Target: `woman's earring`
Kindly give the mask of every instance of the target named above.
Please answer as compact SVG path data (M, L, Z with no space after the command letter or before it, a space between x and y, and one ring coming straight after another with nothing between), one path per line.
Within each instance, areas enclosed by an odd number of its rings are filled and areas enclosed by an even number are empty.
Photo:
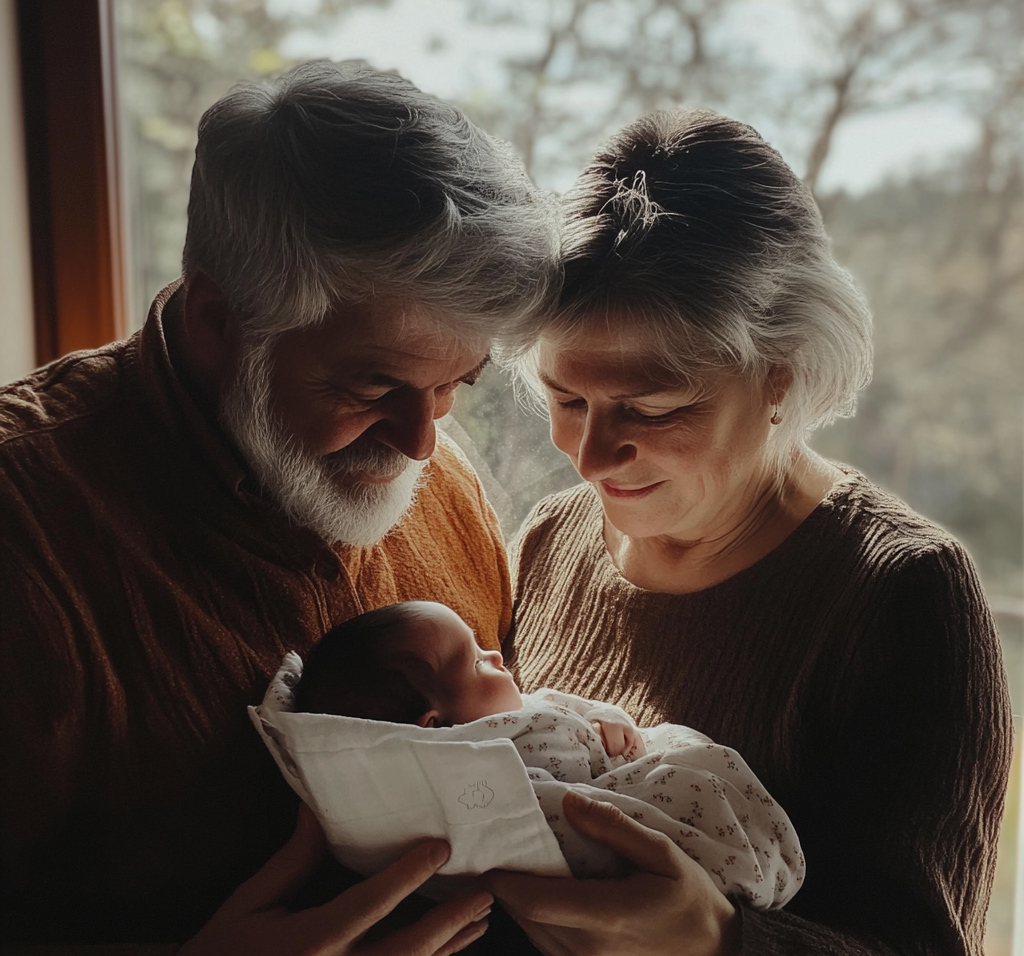
M782 420L778 412L778 407L777 403L774 407L774 411L773 415L770 420L770 424L775 425L780 424Z

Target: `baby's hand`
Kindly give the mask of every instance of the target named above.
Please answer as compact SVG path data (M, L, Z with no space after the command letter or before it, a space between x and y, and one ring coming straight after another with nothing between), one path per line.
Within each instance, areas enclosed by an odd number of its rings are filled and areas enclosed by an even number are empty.
M631 724L606 720L596 720L591 723L600 736L608 756L613 758L621 756L627 760L632 760L646 755L646 749L638 729Z

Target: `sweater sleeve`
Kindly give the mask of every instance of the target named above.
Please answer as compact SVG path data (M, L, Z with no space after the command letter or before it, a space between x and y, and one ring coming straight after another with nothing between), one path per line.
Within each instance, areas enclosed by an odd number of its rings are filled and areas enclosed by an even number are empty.
M66 609L24 559L0 540L0 671L4 676L4 689L0 697L0 761L6 769L0 780L0 871L3 875L0 914L10 942L34 938L40 927L52 928L55 917L51 908L61 897L61 868L52 861L58 844L70 842L66 832L77 787L77 754L82 752L83 723L82 666L75 656L72 628Z
M926 956L979 956L981 952L1012 745L1011 715L998 638L973 566L963 550L949 539L901 563L880 600L873 633L853 653L847 673L857 675L835 689L837 718L820 742L827 755L806 799L820 802L815 831L800 828L811 880L790 911L743 913L743 954L762 956L832 953L853 956L896 953Z

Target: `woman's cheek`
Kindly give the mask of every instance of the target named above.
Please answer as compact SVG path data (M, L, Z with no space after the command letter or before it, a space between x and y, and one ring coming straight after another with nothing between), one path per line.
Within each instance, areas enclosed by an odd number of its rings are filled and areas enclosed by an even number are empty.
M549 410L551 440L555 447L572 459L577 459L582 430L580 425L573 421L572 417L563 410L555 408Z

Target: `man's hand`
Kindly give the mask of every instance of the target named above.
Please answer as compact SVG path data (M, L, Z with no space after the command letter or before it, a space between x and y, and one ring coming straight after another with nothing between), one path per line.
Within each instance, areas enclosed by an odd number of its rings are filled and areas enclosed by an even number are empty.
M413 924L371 944L362 945L363 935L444 865L450 851L444 841L430 840L416 846L383 871L350 888L326 904L292 913L280 904L306 882L325 853L323 833L312 812L302 804L294 835L254 876L235 891L200 932L179 951L179 956L352 956L451 956L485 933L493 897L487 892L475 892L439 905Z
M550 878L498 871L485 875L485 883L541 951L549 956L677 956L735 956L740 950L740 914L718 890L705 871L662 834L633 821L615 807L570 793L563 800L564 815L576 830L607 845L634 864L637 871L620 880L582 880Z
M592 724L601 737L605 749L609 757L616 757L621 756L628 760L633 760L646 755L646 748L637 726L630 723L605 719L593 720Z

